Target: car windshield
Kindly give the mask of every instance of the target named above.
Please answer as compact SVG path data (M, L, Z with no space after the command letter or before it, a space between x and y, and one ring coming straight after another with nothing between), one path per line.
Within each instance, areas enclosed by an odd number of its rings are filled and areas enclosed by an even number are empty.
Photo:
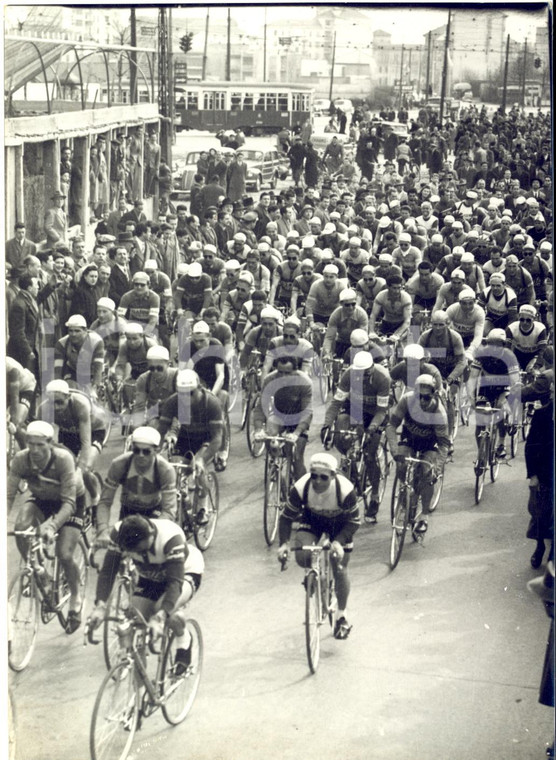
M258 161L262 161L263 157L263 153L261 151L249 150L242 150L243 155L245 160Z
M201 153L199 152L192 152L187 155L186 160L186 164L196 164L198 161L200 157Z

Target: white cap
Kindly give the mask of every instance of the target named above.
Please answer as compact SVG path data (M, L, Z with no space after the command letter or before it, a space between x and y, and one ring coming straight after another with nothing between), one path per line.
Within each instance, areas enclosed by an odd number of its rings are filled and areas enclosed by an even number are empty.
M240 274L238 280L244 282L248 283L251 288L254 284L254 279L253 275L249 272L244 270Z
M56 393L54 392L62 393L65 395L69 395L70 391L69 384L64 380L60 379L56 379L49 382L46 386L45 391L48 393Z
M200 383L198 374L193 369L183 369L178 372L176 379L176 386L177 390L181 390L192 391L199 387Z
M147 360L166 361L170 361L170 357L168 349L163 346L153 346L148 349L146 356Z
M138 323L130 322L125 325L124 331L126 335L138 335L143 334L143 329L142 325Z
M460 292L458 298L459 302L460 301L467 299L471 299L475 300L476 296L474 291L470 288L463 288Z
M267 252L271 249L269 243L262 241L264 242L260 242L257 246L257 250L260 252ZM226 262L229 263L231 262Z
M338 465L336 458L331 454L324 452L319 452L311 456L310 461L310 470L323 469L327 470L332 473L336 473Z
M444 222L447 224L453 224L455 220L455 217L452 215L447 215L446 217L445 215Z
M302 248L313 248L315 245L315 240L313 236L305 236L302 241Z
M200 320L194 324L192 330L192 335L199 334L210 334L210 329L208 324L204 320Z
M520 196L515 199L515 204L519 204L520 205L525 204L527 203L527 199L523 196Z
M131 442L137 444L150 445L157 448L160 445L161 437L159 432L154 428L146 426L140 426L134 430L131 436Z
M194 252L197 251L201 251L203 247L203 244L199 241L197 241L193 240L195 241L190 242L188 246L189 250Z
M399 242L411 242L411 236L409 233L403 232L399 234Z
M440 233L436 233L431 236L431 242L434 243L443 243L443 237Z
M232 259L225 262L225 269L228 270L236 270L240 268L241 266L240 262L235 259ZM259 250L261 250L260 247L259 245Z
M74 327L87 328L87 323L84 316L78 314L74 314L69 317L65 324L66 327Z
M336 228L334 224L330 222L326 223L322 231L323 235L330 235L336 232Z
M374 363L373 357L371 353L367 351L359 351L354 357L351 365L353 369L358 370L364 370L368 369L372 367Z
M452 272L450 276L450 279L458 279L465 280L466 276L462 269L457 268L452 271Z
M452 253L455 254L463 255L465 253L465 249L461 246L454 246L453 250L452 248Z
M156 260L154 259L150 259L146 260L143 267L145 271L152 270L156 270L158 269L158 265Z
M528 205L532 206L536 206L539 205L537 199L533 197L530 197L526 199L527 206ZM519 200L518 198L516 201L516 203L518 199Z
M189 264L185 262L179 262L177 265L176 271L177 275L184 275L188 273L189 268Z
M203 250L205 252L209 252L215 254L217 253L217 247L212 244L205 244Z
M309 224L312 225L322 225L322 221L319 217L315 216L309 220Z
M506 277L505 279L505 275L501 272L494 272L491 276L489 282L490 284L495 283L505 283Z
M379 263L392 263L393 259L392 255L388 253L380 253L378 257Z
M306 258L301 261L301 269L308 268L314 269L314 263L311 258Z
M463 230L463 223L460 221L454 221L452 224L453 229L458 230Z
M433 376L427 373L423 373L417 377L415 383L415 387L425 385L429 386L434 389L436 388L436 384Z
M537 315L537 311L536 311L535 307L530 304L524 304L520 306L519 310L519 314L524 314L530 316L534 319Z
M361 271L362 275L366 274L370 274L375 275L376 270L374 266L370 264L367 264L363 266Z
M351 331L350 338L350 344L354 347L358 347L366 344L369 340L369 336L366 330L361 328L357 328Z
M493 328L489 333L486 338L487 343L498 340L504 342L505 342L507 337L504 329L498 328Z
M237 242L245 243L247 239L245 234L240 232L239 232L234 235L233 239L236 243Z
M420 360L424 359L424 348L419 344L416 343L405 346L403 353L403 358L407 359Z
M361 238L357 236L354 236L349 239L349 245L356 246L358 247L361 246Z
M48 422L37 420L29 423L25 432L26 438L33 437L37 437L51 439L54 437L54 428Z
M339 298L340 304L348 300L352 300L355 301L357 293L351 288L347 288L343 290L339 293Z
M466 251L462 254L461 263L473 263L475 260L473 253Z
M448 322L448 315L446 311L442 310L436 310L433 314L431 320L432 321L436 321L441 322L445 324Z
M387 227L391 224L391 219L387 216L383 216L379 219L378 223L378 227L382 229L386 228Z
M333 274L338 275L339 271L338 267L334 264L328 264L324 267L323 272L323 274Z
M149 276L145 271L138 271L133 275L132 280L133 283L138 283L149 284L150 281Z
M552 251L552 243L549 241L544 241L540 243L539 250L542 251Z
M202 266L199 262L195 261L196 262L191 263L187 273L189 277L200 277L203 273Z
M260 313L260 320L267 319L273 319L277 322L281 321L282 315L280 311L271 306L265 306Z
M116 309L115 302L111 298L105 297L101 297L97 302L97 307L106 309L114 312Z

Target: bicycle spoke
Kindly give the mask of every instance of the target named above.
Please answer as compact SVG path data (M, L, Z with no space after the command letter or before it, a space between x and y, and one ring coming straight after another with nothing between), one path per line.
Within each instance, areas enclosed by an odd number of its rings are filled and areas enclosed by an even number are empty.
M185 719L191 709L197 693L201 677L203 658L203 641L200 627L195 620L189 619L186 623L186 631L189 635L191 641L189 649L190 655L190 660L184 672L180 672L181 665L176 660L176 652L178 647L177 638L171 634L168 638L167 645L165 650L162 668L162 711L165 718L171 725L177 725Z
M94 706L90 731L90 748L92 760L125 760L131 748L139 717L139 695L134 672L134 666L127 661L118 664L107 674L100 688Z
M317 578L314 572L310 572L306 577L306 600L305 623L306 650L309 667L312 673L315 673L318 667L320 655L320 603Z
M8 592L8 664L15 671L21 671L29 664L35 647L39 621L39 610L36 587L32 575L27 572L21 572L13 579Z

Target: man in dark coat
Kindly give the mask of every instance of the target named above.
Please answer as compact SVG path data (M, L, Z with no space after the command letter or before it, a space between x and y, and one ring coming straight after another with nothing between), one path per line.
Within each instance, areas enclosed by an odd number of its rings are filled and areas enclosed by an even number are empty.
M17 269L21 268L23 260L30 255L35 255L37 249L36 244L25 237L26 229L24 222L16 222L14 229L14 237L6 242L6 260L12 267Z
M37 300L39 289L39 282L38 278L25 275L19 278L18 284L20 289L9 310L8 319L9 338L7 346L7 354L18 361L21 365L32 372L37 378L39 370L40 343L39 322L39 310Z

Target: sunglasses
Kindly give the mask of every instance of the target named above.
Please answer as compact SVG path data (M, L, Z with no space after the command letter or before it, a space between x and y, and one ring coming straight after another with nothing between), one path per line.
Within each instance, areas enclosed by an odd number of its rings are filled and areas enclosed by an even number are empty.
M350 308L357 306L355 302L345 302L344 301L343 306Z
M533 322L533 319L531 318L519 318L519 321L522 322L529 323Z
M373 277L365 277L362 279L366 282L373 282L375 278Z
M298 256L288 256L287 259L289 261L297 261Z
M153 451L151 448L135 447L135 445L131 451L135 454L142 454L146 456L150 455Z
M432 398L432 394L419 394L419 398L423 401L427 402L431 400Z
M291 334L289 333L283 333L283 338L286 339L296 339L297 335L296 333Z
M261 324L264 327L274 327L276 323L274 321L272 322L268 322L262 321Z
M211 260L215 257L212 255L211 255L204 254L204 258L207 260Z
M431 323L431 326L436 327L444 327L444 323Z
M165 370L165 366L159 365L153 365L149 366L149 371L155 371L162 372Z
M66 402L65 400L54 400L53 403L54 406L59 407L65 406Z
M137 288L146 288L147 286L147 284L143 283L134 283L134 287Z
M315 480L316 481L318 480L326 482L330 480L330 476L324 474L316 473L312 472L310 475L311 480Z

